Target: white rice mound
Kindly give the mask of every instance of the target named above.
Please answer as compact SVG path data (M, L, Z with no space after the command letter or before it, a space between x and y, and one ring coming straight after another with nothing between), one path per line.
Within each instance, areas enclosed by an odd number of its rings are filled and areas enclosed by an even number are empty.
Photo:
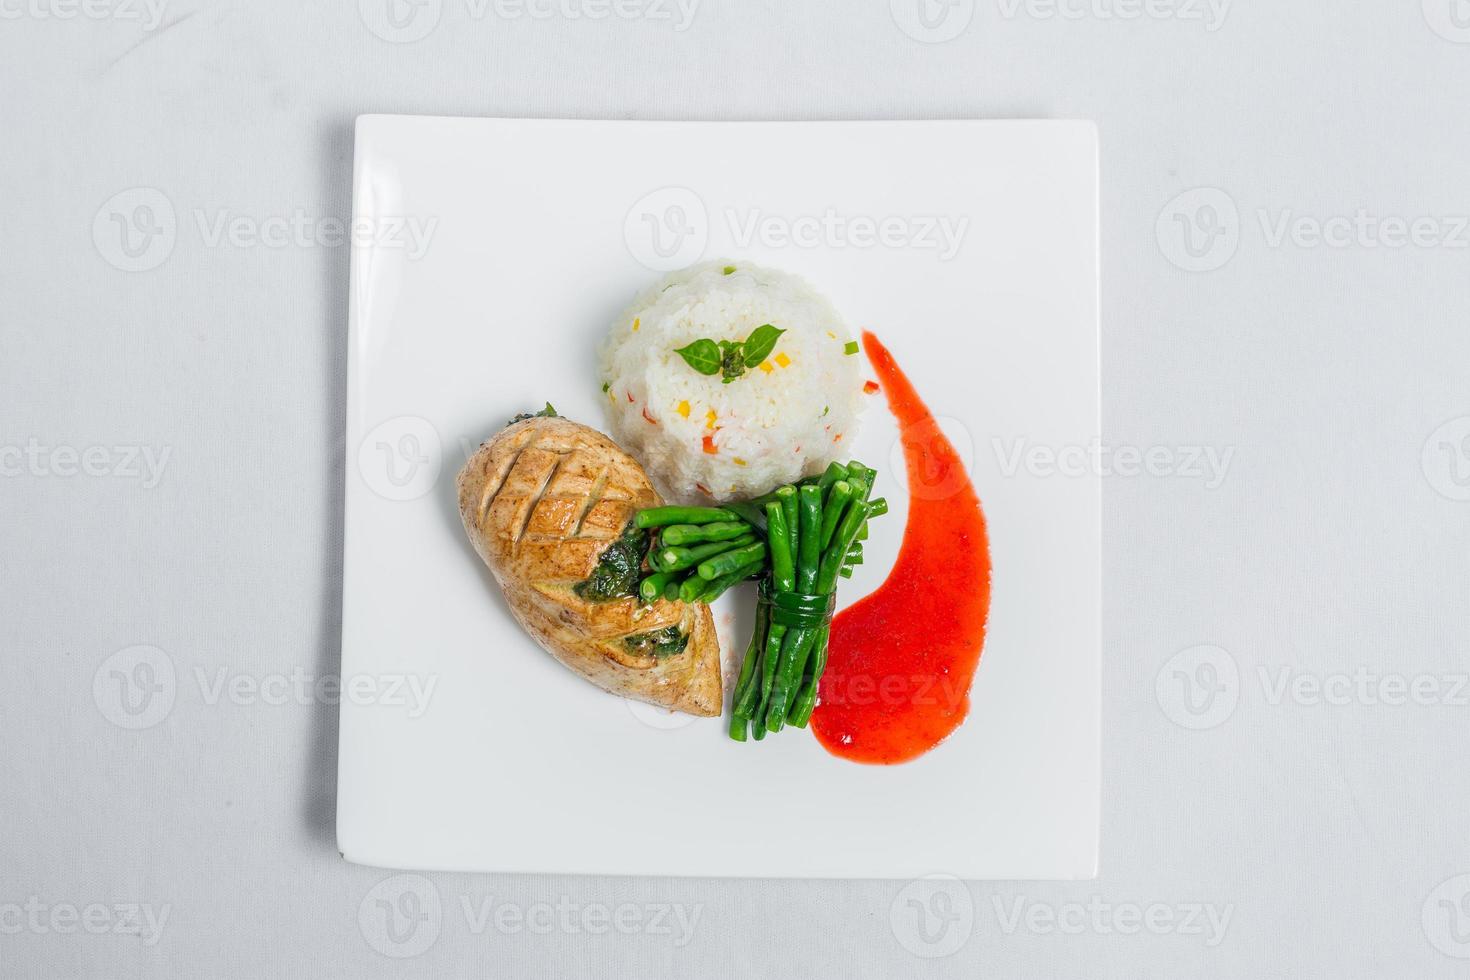
M861 358L845 351L852 338L832 304L798 276L745 263L722 259L675 272L648 288L615 320L599 354L599 369L614 439L641 462L669 499L686 503L746 499L823 470L831 460L848 457L863 400ZM676 351L698 339L741 341L765 323L785 330L768 359L731 382L696 372Z

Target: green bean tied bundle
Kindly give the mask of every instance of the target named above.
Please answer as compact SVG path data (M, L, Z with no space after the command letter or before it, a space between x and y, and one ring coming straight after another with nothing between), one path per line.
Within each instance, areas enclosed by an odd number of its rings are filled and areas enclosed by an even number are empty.
M650 571L639 583L639 596L649 604L659 599L710 602L741 581L760 579L757 621L736 685L730 735L736 741L760 740L786 726L806 727L815 706L818 685L826 664L837 578L851 577L852 567L862 563L868 519L887 513L887 501L870 497L877 472L854 460L845 465L833 462L821 476L781 487L753 501L710 507L659 507L638 512L635 526L655 534L646 560Z
M765 514L770 573L762 580L756 627L737 681L730 735L736 741L760 740L788 725L805 728L815 707L819 682L826 666L831 619L838 577L850 577L852 566L862 562L861 540L867 537L867 520L887 512L886 500L870 498L876 472L855 461L845 465L833 463L820 478L779 488L756 502Z

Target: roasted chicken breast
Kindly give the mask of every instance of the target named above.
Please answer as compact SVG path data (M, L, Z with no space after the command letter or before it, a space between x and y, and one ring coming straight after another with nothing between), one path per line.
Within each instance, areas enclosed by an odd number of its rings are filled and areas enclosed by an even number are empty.
M722 692L718 643L708 605L660 600L647 607L635 596L597 600L585 585L602 564L605 572L633 553L633 538L623 538L636 511L662 503L642 468L607 437L584 425L554 416L529 418L511 425L482 445L459 473L457 483L461 516L469 539L502 588L512 613L524 629L557 660L608 692L695 715L716 716L721 712Z

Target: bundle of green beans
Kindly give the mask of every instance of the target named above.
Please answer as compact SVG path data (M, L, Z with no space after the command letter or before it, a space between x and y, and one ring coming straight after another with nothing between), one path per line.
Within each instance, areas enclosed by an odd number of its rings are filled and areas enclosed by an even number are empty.
M761 579L756 626L737 681L730 735L734 740L761 739L787 725L805 727L814 708L818 684L826 664L829 626L838 577L851 578L853 566L861 564L868 519L887 513L886 499L869 499L877 472L854 460L845 465L833 462L821 476L781 487L753 501L710 507L663 506L638 512L635 526L654 533L647 560L650 571L638 584L642 601L673 600L710 602L741 581Z
M845 465L834 463L819 478L779 488L756 502L764 511L770 569L762 584L756 625L736 686L730 735L734 740L760 739L787 726L805 727L815 706L819 682L825 667L837 579L863 560L860 540L867 536L867 520L887 512L886 500L870 498L876 472L855 461Z

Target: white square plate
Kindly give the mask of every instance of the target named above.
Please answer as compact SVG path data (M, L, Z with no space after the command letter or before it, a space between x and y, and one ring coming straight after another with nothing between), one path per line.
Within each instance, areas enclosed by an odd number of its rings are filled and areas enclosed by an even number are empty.
M1100 489L1097 475L1047 466L1045 453L1087 446L1099 436L1097 322L1097 140L1094 126L1079 122L685 123L493 120L369 116L357 120L351 284L338 843L349 861L396 868L530 872L789 877L1089 878L1096 872L1099 814ZM788 731L759 743L731 743L722 720L669 715L604 694L557 664L519 630L460 528L453 477L469 453L513 414L551 401L563 415L606 429L593 352L611 318L662 270L722 256L800 272L833 300L853 329L872 328L889 347L967 460L989 521L994 572L989 636L974 683L970 719L940 747L906 766L864 767L831 757L808 732ZM896 552L907 506L895 426L880 396L871 401L852 455L878 467L894 513L873 525L867 562L839 593L844 605L879 585ZM716 610L727 666L744 647L750 611L728 596Z

